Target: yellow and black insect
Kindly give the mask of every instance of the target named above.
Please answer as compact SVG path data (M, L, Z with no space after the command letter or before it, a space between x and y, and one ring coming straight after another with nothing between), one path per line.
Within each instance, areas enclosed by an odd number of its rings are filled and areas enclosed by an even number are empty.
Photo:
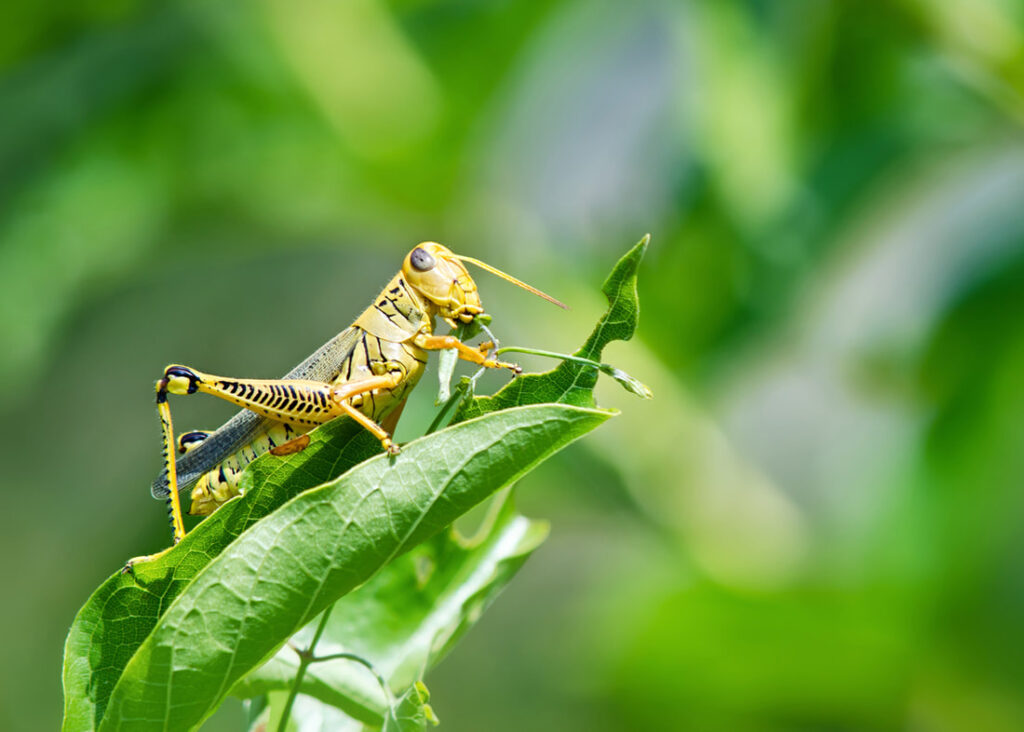
M151 486L154 497L167 500L175 544L185 535L179 492L192 487L190 514L207 515L238 493L238 481L245 466L265 451L280 455L303 449L308 440L307 431L336 417L349 416L375 435L391 455L400 451L390 436L407 395L421 377L430 350L455 349L460 358L487 368L507 368L518 374L520 367L488 357L492 342L472 347L453 337L432 334L436 316L452 326L471 323L484 312L476 286L462 262L475 264L564 308L563 303L480 261L455 254L442 245L428 241L415 247L405 258L401 270L351 326L327 342L280 380L239 379L210 375L182 365L169 365L156 385L156 398L163 431L165 469ZM245 408L214 432L191 431L175 441L167 394L209 393ZM183 455L175 459L175 448Z

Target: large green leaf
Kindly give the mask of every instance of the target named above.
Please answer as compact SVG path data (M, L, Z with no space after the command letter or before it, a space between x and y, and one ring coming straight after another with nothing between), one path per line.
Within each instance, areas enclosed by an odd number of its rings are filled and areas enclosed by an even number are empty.
M515 512L510 495L503 498L473 539L467 541L450 530L388 565L364 585L337 603L315 650L317 657L343 652L354 653L370 663L396 694L422 677L424 671L436 664L466 630L471 627L547 535L547 522L530 520ZM344 658L310 665L299 691L341 709L354 719L377 726L381 725L388 701L376 678L365 667ZM298 669L298 655L286 646L271 661L245 678L232 692L235 696L248 697L291 688ZM297 647L306 648L314 631L310 624L292 640Z
M208 716L243 675L264 662L309 619L363 582L393 558L436 533L499 488L519 478L538 463L604 421L612 413L564 405L536 405L489 414L409 443L397 457L379 456L364 462L335 481L302 493L243 533L201 572L172 603L126 667L112 694L99 729L191 729Z

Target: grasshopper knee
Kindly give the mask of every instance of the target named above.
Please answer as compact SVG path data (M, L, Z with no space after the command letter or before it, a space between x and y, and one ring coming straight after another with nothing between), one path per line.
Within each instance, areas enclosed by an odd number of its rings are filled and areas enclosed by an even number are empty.
M199 378L192 370L187 367L178 365L170 365L165 370L163 378L157 383L161 391L174 394L193 394L198 388Z

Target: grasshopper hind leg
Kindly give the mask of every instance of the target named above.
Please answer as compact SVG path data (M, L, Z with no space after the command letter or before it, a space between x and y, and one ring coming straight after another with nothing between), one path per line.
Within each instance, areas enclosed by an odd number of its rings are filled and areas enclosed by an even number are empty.
M406 368L401 362L371 363L373 375L336 384L307 379L237 379L212 375L178 364L169 365L156 385L156 399L163 433L164 455L170 516L175 545L185 535L175 456L177 450L188 451L202 443L209 435L202 431L187 432L176 442L167 394L188 395L200 392L219 397L281 424L294 433L282 440L272 439L266 447L286 453L305 446L300 442L284 445L292 438L336 417L346 415L358 422L380 440L383 447L393 456L400 450L389 434L370 417L350 403L351 398L378 391L393 391L406 379ZM237 473L256 456L250 445L251 455L236 454L235 460L222 462L214 475L209 474L195 486L204 499L197 504L194 489L191 514L209 514L236 493Z

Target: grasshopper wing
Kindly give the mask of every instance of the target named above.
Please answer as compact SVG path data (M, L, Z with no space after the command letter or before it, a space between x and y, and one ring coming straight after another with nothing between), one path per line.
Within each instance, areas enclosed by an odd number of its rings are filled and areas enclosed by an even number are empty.
M191 488L200 477L246 445L270 426L273 422L248 410L241 410L194 449L176 460L179 493ZM282 378L287 379L307 379L328 382L332 381L338 376L341 365L349 356L359 340L360 330L351 326L324 344ZM151 494L156 498L165 499L169 493L166 468L151 485Z

